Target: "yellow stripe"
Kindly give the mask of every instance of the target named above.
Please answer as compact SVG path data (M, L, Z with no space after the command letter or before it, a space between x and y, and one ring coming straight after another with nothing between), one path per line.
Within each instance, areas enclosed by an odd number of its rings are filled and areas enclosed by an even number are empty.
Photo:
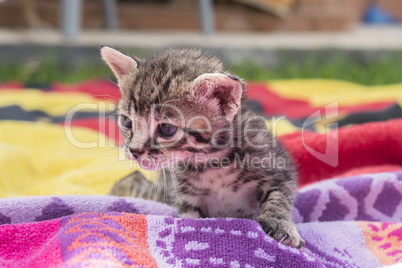
M57 195L76 194L103 195L108 193L114 183L119 179L135 170L137 166L131 167L129 160L119 160L119 150L112 143L108 144L106 137L93 130L77 127L72 130L76 139L66 137L64 127L40 122L27 122L1 121L0 129L0 197L7 197L31 195ZM97 142L96 146L86 149L78 147L78 142L82 143ZM143 171L147 177L152 177L150 173ZM105 142L105 146L100 145Z
M280 136L293 133L300 130L300 129L294 126L291 122L287 120L282 117L276 117L267 120L266 123L267 128L269 129L274 136Z
M268 87L277 94L285 98L298 99L308 101L313 107L321 107L339 99L339 106L349 106L361 104L366 104L380 102L395 101L402 105L402 84L389 85L383 86L365 86L348 82L335 80L313 79L294 79L290 80L275 80L268 83Z
M80 105L79 107L83 107L87 104L87 109L79 110L86 112L94 112L94 104L96 104L96 110L108 111L109 107L113 102L107 100L105 101L96 99L84 93L69 93L49 92L45 92L38 90L27 90L20 91L12 90L0 90L0 107L12 105L18 105L27 110L41 110L53 116L65 115L73 107Z

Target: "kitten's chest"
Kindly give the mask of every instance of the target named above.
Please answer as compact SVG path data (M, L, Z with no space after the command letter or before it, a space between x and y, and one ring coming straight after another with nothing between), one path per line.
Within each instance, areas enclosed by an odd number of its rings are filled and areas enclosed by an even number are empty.
M244 217L251 218L258 212L259 206L258 196L256 184L252 183L245 184L238 187L234 187L240 172L240 170L236 171L222 168L222 169L207 172L197 175L199 176L191 182L197 187L205 190L203 192L208 194L189 196L184 197L195 206L199 207L203 214L207 217Z

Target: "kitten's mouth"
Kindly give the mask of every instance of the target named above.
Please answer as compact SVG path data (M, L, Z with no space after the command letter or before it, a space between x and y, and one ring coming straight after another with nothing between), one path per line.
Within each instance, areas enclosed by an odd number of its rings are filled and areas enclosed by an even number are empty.
M140 159L136 160L137 164L143 169L149 170L152 171L158 171L163 169L163 167L159 162L158 160L149 158L143 158L145 159Z
M167 159L151 158L153 157L143 156L134 156L130 151L126 150L125 154L127 158L128 159L137 163L140 168L152 171L158 171L168 167L170 163Z

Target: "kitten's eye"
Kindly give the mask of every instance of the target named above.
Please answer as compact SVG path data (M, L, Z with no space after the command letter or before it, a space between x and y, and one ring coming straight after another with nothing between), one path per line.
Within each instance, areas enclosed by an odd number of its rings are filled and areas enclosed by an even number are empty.
M123 115L121 115L120 118L120 122L123 127L127 129L131 129L132 127L132 123L131 119L130 119L127 117Z
M177 131L177 127L169 124L161 124L160 127L160 131L162 135L168 138L172 137L176 132Z

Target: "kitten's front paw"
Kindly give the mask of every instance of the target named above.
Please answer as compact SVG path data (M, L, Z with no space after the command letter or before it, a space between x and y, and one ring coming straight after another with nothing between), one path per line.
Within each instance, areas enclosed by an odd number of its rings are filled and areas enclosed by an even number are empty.
M270 218L258 217L256 220L262 227L265 233L273 237L277 241L286 245L302 249L304 248L305 242L301 237L293 222L289 221L281 220Z
M180 213L179 216L181 218L201 218L201 216L199 212L197 211L187 211L189 212Z

